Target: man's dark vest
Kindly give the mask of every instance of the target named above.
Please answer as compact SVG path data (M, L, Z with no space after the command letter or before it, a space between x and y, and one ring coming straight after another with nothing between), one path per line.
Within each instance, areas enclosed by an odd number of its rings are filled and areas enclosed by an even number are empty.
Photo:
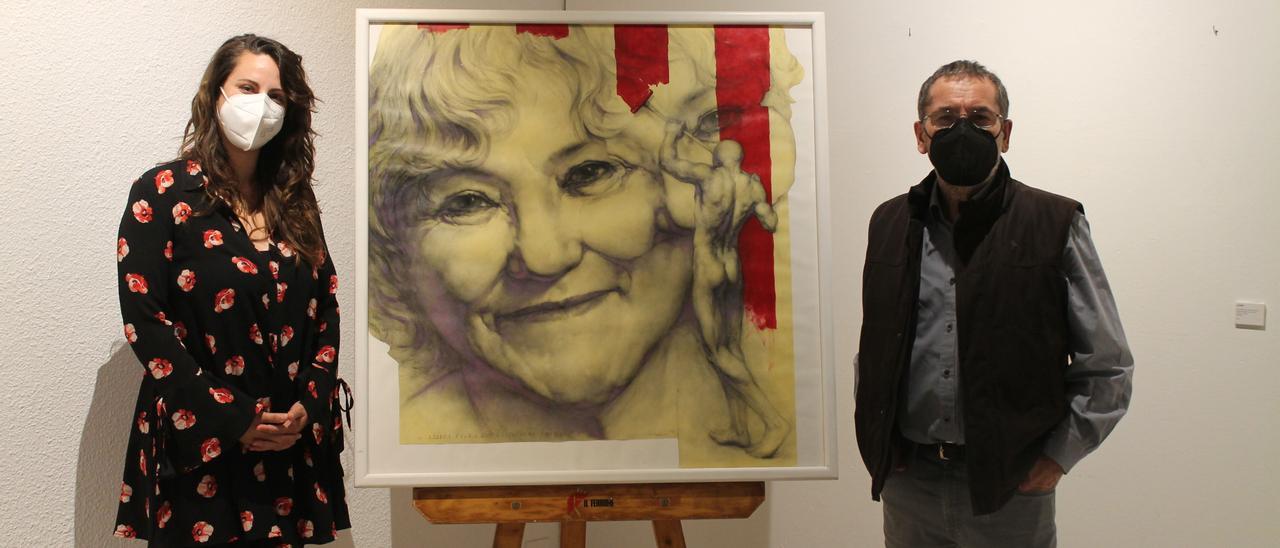
M954 237L960 262L956 270L958 349L966 444L966 462L975 514L993 513L1009 500L1040 454L1046 435L1064 419L1068 411L1063 375L1067 362L1067 284L1060 264L1075 212L1083 210L1075 201L1023 185L1010 177L1003 164L987 199L962 203ZM923 229L934 184L932 175L908 192L881 205L872 216L863 281L863 322L859 352L855 420L860 453L872 477L872 497L877 500L896 456L908 446L895 423L914 341Z

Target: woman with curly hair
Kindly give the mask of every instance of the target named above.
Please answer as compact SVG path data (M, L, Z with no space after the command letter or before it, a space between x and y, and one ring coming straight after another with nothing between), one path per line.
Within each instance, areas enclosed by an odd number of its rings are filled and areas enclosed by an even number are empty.
M335 269L327 251L311 181L315 157L311 121L315 100L297 54L275 40L247 34L229 39L214 53L197 90L178 159L148 170L133 185L120 226L117 253L124 334L145 369L130 432L115 535L149 540L150 546L293 546L331 542L339 529L350 528L339 456L343 441L336 400L343 383L336 377L339 327Z

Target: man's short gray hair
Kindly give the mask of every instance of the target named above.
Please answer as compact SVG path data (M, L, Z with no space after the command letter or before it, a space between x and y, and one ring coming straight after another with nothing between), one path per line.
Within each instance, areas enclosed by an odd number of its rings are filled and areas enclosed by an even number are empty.
M992 82L997 89L997 102L1001 115L1007 118L1009 110L1009 103L1008 92L999 77L978 62L969 60L956 60L939 68L921 85L918 101L918 115L920 120L924 119L927 105L930 98L930 89L939 78L985 78Z

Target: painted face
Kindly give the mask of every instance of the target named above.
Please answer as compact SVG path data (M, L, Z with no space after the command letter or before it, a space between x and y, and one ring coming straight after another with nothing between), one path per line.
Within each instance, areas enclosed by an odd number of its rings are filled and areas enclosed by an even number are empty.
M691 246L688 236L658 230L664 209L663 183L657 167L656 149L628 131L606 140L588 135L571 115L575 96L562 86L545 84L551 79L526 76L522 93L512 104L513 129L490 128L487 157L474 166L439 170L420 184L422 219L408 234L416 244L412 270L422 276L418 304L444 339L467 359L489 365L550 400L573 404L600 404L625 387L638 371L647 353L669 332L684 307L691 275Z

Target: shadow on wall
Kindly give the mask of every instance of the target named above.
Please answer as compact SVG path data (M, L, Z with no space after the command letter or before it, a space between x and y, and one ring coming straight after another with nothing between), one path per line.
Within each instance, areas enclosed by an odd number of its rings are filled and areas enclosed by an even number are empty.
M487 525L441 525L429 524L413 505L412 488L390 488L389 492L390 502L392 548L406 548L428 546L453 547L461 548L491 546L495 526Z
M143 545L141 541L126 541L112 536L115 526L124 456L142 369L132 351L123 340L113 341L109 360L98 369L91 403L81 434L76 472L74 548L136 548ZM336 548L354 548L350 534L344 531L335 542L327 545Z
M80 439L76 475L74 510L75 521L74 538L76 548L131 547L138 543L112 538L119 498L124 456L142 369L131 350L121 338L112 343L110 359L98 369L91 404L84 423Z

